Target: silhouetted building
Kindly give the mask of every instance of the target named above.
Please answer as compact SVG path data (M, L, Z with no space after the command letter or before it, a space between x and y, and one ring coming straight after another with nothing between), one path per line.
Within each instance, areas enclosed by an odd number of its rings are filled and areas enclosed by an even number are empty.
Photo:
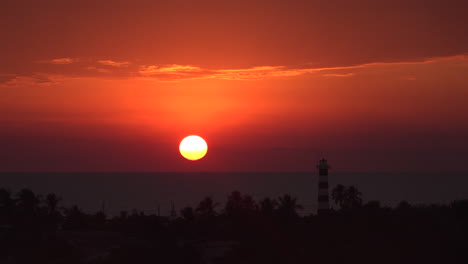
M328 212L329 210L329 200L328 179L328 170L330 167L325 159L321 159L318 164L317 167L318 171L319 169L318 190L318 203L317 214L323 214Z

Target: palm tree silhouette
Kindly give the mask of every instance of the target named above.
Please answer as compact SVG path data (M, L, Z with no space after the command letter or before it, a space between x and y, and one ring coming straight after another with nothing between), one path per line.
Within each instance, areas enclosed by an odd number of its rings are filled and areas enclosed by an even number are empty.
M357 188L353 186L349 186L346 191L345 196L346 194L346 199L348 204L348 208L356 208L361 206L362 204L362 194Z
M45 201L48 213L49 214L53 214L57 212L58 204L61 200L61 198L56 195L57 194L51 193L46 196Z
M297 203L297 198L293 197L288 194L286 194L281 197L278 198L279 203L278 208L278 212L280 216L288 218L297 217L298 215L297 210L302 210L303 206Z
M241 214L242 208L242 197L240 192L238 191L233 191L228 197L224 210L225 214L232 217L233 216L237 216Z
M244 195L243 197L239 191L233 191L228 197L228 198L227 202L225 206L224 213L228 216L233 217L237 217L255 213L256 209L257 211L257 206L255 200L249 195Z
M352 186L346 187L340 184L338 184L332 191L332 198L338 206L342 209L348 209L357 208L361 206L362 204L362 193L354 186Z
M46 196L44 203L45 201L45 208L47 220L47 225L51 232L52 231L56 231L60 222L61 222L63 218L61 213L58 209L58 205L61 200L61 198L56 195L57 194L51 193Z
M342 184L338 184L332 191L331 194L333 201L334 199L335 204L339 206L342 209L346 199L345 193L346 189Z

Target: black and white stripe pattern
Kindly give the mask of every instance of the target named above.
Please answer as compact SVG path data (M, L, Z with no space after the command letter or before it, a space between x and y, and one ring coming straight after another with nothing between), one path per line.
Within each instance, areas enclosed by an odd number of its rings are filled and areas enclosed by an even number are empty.
M328 170L330 167L325 159L321 159L318 164L317 167L319 171L318 195L318 203L317 214L323 214L328 212L329 208L329 201L328 174Z

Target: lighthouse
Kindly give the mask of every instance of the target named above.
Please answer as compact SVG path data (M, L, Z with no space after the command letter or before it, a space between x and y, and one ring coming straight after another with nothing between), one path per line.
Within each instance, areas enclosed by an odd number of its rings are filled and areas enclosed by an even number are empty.
M328 164L326 159L322 158L319 162L317 166L318 172L319 170L318 189L318 201L317 214L320 215L326 214L329 210L329 200L328 179L328 170L330 167Z

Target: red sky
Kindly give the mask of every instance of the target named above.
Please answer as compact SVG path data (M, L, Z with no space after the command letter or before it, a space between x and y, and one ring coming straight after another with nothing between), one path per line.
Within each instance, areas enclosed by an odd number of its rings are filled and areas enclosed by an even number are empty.
M468 171L468 21L466 1L245 1L64 1L3 1L0 11L0 171L312 171L319 156L326 156L338 171ZM209 149L207 156L199 162L186 161L178 154L178 144L183 137L191 134L200 135L208 141Z

